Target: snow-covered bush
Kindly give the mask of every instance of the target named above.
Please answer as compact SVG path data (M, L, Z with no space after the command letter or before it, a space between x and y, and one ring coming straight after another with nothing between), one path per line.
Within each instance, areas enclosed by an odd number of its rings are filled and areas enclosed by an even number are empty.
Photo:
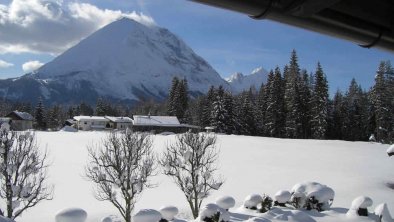
M230 220L230 216L229 212L215 204L214 204L210 203L212 204L208 204L201 208L199 214L200 221L207 222L229 222Z
M367 208L371 206L372 206L373 202L371 198L364 196L359 196L352 201L351 206L347 213L347 216L367 216L369 215L368 210Z
M214 176L214 173L217 169L215 165L219 153L215 146L216 140L215 136L203 133L197 134L188 132L184 134L178 135L175 143L167 145L167 148L160 162L164 173L165 174L173 178L175 182L185 195L191 209L194 218L197 217L203 200L209 196L212 190L218 190L222 185L224 181L221 179Z
M233 197L229 196L223 196L218 198L217 197L216 201L215 201L218 206L228 211L231 208L235 206L235 199Z
M387 207L387 204L385 203L381 203L383 204L379 204L375 209L375 214L380 218L380 222L394 222L394 219L392 218L390 213Z
M269 196L265 194L262 197L261 207L260 209L260 213L264 213L268 211L272 208L273 204L273 199Z
M243 206L248 209L257 210L257 205L261 203L263 199L261 195L257 194L250 194L245 198Z
M306 182L297 184L292 188L290 202L297 208L303 208L309 210L315 209L321 211L328 210L332 204L335 196L335 193L333 189L325 185L315 182Z
M393 156L394 154L394 144L392 145L387 149L387 153L389 156Z
M87 217L87 214L85 210L78 208L69 208L62 210L56 214L55 219L56 222L85 222Z
M153 186L149 183L149 179L155 168L155 160L152 149L152 141L147 133L134 133L129 130L121 133L112 132L100 143L95 146L88 147L89 157L90 161L86 168L86 177L96 184L95 195L96 199L103 201L109 201L116 207L126 222L131 222L131 214L139 194L146 188Z
M48 186L46 183L47 178L46 169L48 168L47 161L47 152L40 149L37 144L35 134L30 132L21 132L9 131L3 127L0 131L0 197L5 203L6 208L4 213L6 217L13 219L13 220L19 216L26 210L37 205L40 201L52 199L52 186Z
M162 217L162 215L157 211L153 209L145 209L138 211L133 217L133 222L159 222Z
M275 194L274 198L275 202L274 200L274 206L280 206L285 207L285 204L288 203L291 197L291 193L289 191L285 190L280 190Z
M178 213L179 212L177 207L173 206L164 206L159 209L159 210L162 216L162 220L163 219L167 221L172 221Z

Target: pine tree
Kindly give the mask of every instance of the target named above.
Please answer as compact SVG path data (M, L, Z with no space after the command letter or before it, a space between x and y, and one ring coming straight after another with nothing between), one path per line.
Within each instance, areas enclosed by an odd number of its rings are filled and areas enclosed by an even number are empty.
M284 94L285 104L286 117L285 126L285 136L289 138L300 138L302 134L302 127L300 95L299 85L300 77L300 69L298 63L298 58L295 50L293 50L291 55L290 64L284 68L285 86L285 90Z
M213 104L211 112L211 119L210 121L212 125L216 128L216 132L222 133L226 133L226 126L227 126L226 122L228 117L227 116L227 111L225 106L224 97L224 90L222 86L220 86L215 94L216 94L216 96L213 101Z
M392 81L393 72L390 63L382 61L379 66L377 73L375 77L375 83L372 90L372 101L374 108L375 112L376 126L376 139L381 142L385 143L389 143L393 128L393 102L393 92L394 94L393 85L393 79Z
M344 97L341 91L337 90L336 94L334 96L333 100L331 104L330 121L329 120L328 138L331 139L343 139L343 132L342 134L343 129L344 119L344 115L346 111L344 104Z
M38 104L37 105L35 109L35 128L41 130L45 130L47 125L46 123L45 108L43 103L42 98L39 98Z
M239 100L239 112L238 116L239 120L240 132L244 135L256 135L257 133L257 128L255 123L256 123L254 107L253 101L250 92L244 92L240 95Z
M328 118L328 84L320 63L318 63L316 72L314 78L314 86L312 100L312 116L311 123L312 133L312 137L316 139L324 139L326 135L328 124L327 122Z
M257 122L258 134L261 136L266 136L265 130L266 116L267 99L267 97L268 99L266 86L265 86L263 82L262 85L261 85L258 93L256 102L257 110Z
M181 122L185 122L184 119L185 113L187 109L188 105L188 86L187 81L186 79L180 80L176 77L173 78L173 79L171 88L169 93L168 106L168 114L173 116L177 116L177 117Z
M47 120L47 127L50 129L56 129L60 127L62 123L61 122L61 107L58 105L54 105L54 106L48 109Z
M302 70L301 75L301 79L299 89L300 87L300 105L301 110L302 134L302 138L310 138L311 136L311 94L310 78L306 70Z
M96 104L96 115L99 116L105 116L106 114L106 106L104 101L103 98L99 97ZM82 111L79 106L79 111L80 115L79 113L80 116Z
M202 126L210 126L212 125L211 120L213 118L211 118L213 106L213 102L216 98L216 91L214 87L212 85L208 91L206 96L204 96L202 103L203 111L201 120L202 124Z
M282 81L283 81L281 76L280 69L277 67L275 70L275 72L271 71L268 77L267 86L267 103L265 115L266 115L266 121L265 126L266 132L268 136L277 137L281 137L284 132L284 103L282 85Z

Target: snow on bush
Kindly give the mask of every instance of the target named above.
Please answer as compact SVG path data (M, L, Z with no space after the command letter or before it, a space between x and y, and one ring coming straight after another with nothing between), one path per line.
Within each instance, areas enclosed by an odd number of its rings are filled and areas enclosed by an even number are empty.
M230 220L230 216L229 212L215 204L210 203L201 208L199 214L199 221L210 222L229 222Z
M290 200L291 196L291 193L289 191L285 190L280 190L275 194L274 198L275 200L274 205L282 206L284 207L286 203Z
M350 208L347 213L347 216L353 217L356 216L368 216L368 212L367 208L371 206L372 206L373 202L371 198L364 196L359 196L353 200Z
M394 144L392 145L387 149L387 153L389 156L393 156L394 154Z
M218 206L226 210L227 210L235 206L235 199L233 197L229 196L223 196L218 198L217 197L216 201L215 201Z
M260 209L260 213L264 213L268 211L272 208L273 202L272 198L269 196L265 194L264 194L262 198L261 207Z
M257 194L251 194L249 195L245 198L243 206L248 209L257 210L257 205L263 201L261 200L263 200L261 195Z
M321 211L328 210L332 204L335 196L335 193L333 189L325 185L315 182L305 182L294 185L291 192L291 196L290 200L295 201L294 206L298 206L300 208L304 208L308 210L317 209L315 210Z
M143 209L139 211L133 216L133 222L157 222L161 220L162 216L159 212L153 209Z
M62 210L56 214L55 221L58 222L85 222L87 217L87 214L85 210L78 208L69 208Z
M159 210L162 216L162 218L168 221L172 221L174 218L178 213L179 212L177 207L173 206L164 206L159 209Z
M394 222L394 219L392 218L390 213L387 207L387 204L385 203L381 203L383 204L379 204L375 209L375 214L380 218L380 222Z

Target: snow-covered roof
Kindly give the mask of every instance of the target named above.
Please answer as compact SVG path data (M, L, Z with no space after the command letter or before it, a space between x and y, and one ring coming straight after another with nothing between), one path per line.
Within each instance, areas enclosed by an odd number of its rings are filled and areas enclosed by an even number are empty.
M133 118L133 125L142 126L181 126L176 116L148 116L138 115L134 115Z
M108 119L104 118L106 117L98 116L75 116L74 119L78 121L108 121Z
M16 111L11 112L13 113L19 117L20 119L25 120L33 121L34 119L32 115L26 112L21 112L16 110Z
M116 117L110 116L106 116L104 117L112 122L121 123L132 123L133 120L131 118L127 117Z

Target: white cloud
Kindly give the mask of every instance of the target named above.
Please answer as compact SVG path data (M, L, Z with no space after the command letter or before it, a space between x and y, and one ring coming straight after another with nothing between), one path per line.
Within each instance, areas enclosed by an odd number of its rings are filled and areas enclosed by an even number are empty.
M66 3L61 0L14 0L8 5L0 5L0 53L25 53L23 52L57 54L62 52L100 28L122 17L127 17L147 25L154 25L155 23L152 18L142 13L132 12L126 13L119 10L100 9L94 5L86 3L70 2Z
M42 66L45 65L39 61L35 60L36 61L29 61L23 64L22 67L23 71L26 73L28 73L36 70Z
M14 66L14 64L7 62L3 60L0 60L0 68L8 68Z

